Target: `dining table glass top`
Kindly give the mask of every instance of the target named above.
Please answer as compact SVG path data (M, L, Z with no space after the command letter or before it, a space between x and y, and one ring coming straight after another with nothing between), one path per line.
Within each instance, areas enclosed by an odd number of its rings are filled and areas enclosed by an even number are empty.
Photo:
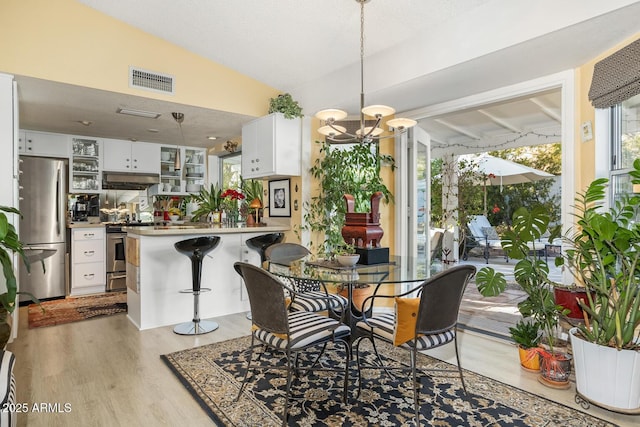
M281 262L271 260L268 267L269 271L275 274L297 279L320 281L326 283L374 284L395 283L407 283L424 281L428 276L424 261L420 262L417 258L411 257L390 256L389 263L367 265L357 264L352 267L341 266L337 261L320 259L316 260L301 260Z

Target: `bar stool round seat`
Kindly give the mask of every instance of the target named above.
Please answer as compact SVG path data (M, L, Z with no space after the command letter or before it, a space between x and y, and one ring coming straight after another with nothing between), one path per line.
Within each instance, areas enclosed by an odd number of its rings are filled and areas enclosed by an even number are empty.
M192 289L182 291L180 292L192 293L194 300L194 311L192 321L179 324L174 329L175 333L183 335L198 335L208 333L218 329L219 325L215 322L207 320L201 320L199 316L199 297L201 292L206 292L212 290L209 288L201 288L201 280L203 260L204 256L216 248L220 241L220 237L216 236L208 236L206 237L198 237L176 242L174 246L176 250L190 258L192 269Z
M259 253L261 261L261 268L266 260L265 250L270 246L274 244L281 243L284 238L284 233L280 232L270 233L253 237L246 240L246 245L250 248L255 250ZM250 311L246 316L249 321L253 319Z
M284 233L278 232L276 233L271 233L258 236L250 238L246 240L246 245L251 248L257 251L260 255L262 264L266 259L265 252L268 247L274 244L282 242L284 238Z

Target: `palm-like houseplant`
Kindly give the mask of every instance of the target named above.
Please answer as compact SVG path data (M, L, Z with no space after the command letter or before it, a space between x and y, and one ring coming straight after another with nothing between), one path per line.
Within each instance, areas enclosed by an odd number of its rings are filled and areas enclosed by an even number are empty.
M201 188L200 192L193 196L193 200L200 206L193 213L193 220L198 221L202 216L206 216L210 213L220 212L222 208L222 189L216 184L211 184L209 189Z
M640 413L640 334L638 330L640 323L640 224L637 219L640 214L640 195L635 194L622 196L607 209L605 205L608 179L602 178L593 181L583 193L579 193L575 200L576 227L566 241L568 249L564 258L574 276L586 289L586 301L579 302L585 314L585 323L569 331L574 353L576 373L576 388L579 395L594 403L623 412ZM630 173L633 184L640 184L640 159L636 159Z
M542 375L547 382L567 384L570 371L570 358L556 349L556 329L564 309L555 303L553 292L554 283L549 277L549 266L539 252L531 249L548 233L550 242L560 233L559 227L554 227L550 230L549 224L550 218L546 209L540 205L530 210L521 207L515 211L512 218L512 228L505 231L501 239L502 247L508 257L517 261L514 267L515 280L528 296L518 304L518 308L523 317L542 329L549 351L539 350L543 358ZM476 274L476 283L482 296L497 296L506 289L506 278L502 272L496 272L492 267L484 267Z

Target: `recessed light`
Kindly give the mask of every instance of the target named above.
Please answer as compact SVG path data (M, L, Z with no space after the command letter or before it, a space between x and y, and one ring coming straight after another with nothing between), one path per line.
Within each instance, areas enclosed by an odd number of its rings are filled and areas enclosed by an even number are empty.
M139 117L150 118L156 119L162 115L159 113L141 110L138 110L126 108L118 108L116 112L120 114L130 115Z
M85 126L89 126L94 123L91 121L85 120L81 120L77 122Z
M154 133L158 133L159 131L158 129L150 128L146 130L149 132Z
M215 140L218 138L215 136L208 136L207 139L210 140Z

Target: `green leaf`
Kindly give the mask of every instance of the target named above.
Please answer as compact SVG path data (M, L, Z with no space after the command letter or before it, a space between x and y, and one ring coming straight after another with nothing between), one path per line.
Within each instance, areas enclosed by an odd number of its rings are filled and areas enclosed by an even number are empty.
M488 297L497 296L504 292L507 283L504 274L501 272L497 272L492 268L488 267L484 267L477 272L476 277L476 285L479 291L483 296Z

